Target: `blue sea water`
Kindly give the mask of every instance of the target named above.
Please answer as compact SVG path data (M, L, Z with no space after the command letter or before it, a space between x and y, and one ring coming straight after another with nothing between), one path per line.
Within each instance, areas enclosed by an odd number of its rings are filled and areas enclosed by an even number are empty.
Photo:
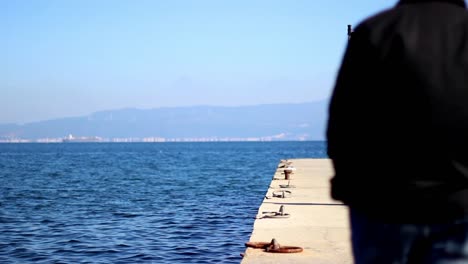
M300 158L326 158L325 142L253 142L249 143L94 143L48 144L0 144L0 263L237 263L241 261L240 253L245 251L244 243L249 240L256 213L278 164L281 159Z

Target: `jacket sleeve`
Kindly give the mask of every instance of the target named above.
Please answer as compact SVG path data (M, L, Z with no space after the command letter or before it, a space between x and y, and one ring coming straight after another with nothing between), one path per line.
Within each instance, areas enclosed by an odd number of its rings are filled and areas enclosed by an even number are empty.
M373 91L376 87L376 73L378 65L376 61L375 50L372 46L369 40L367 31L361 27L358 27L349 41L337 78L329 106L329 117L327 127L327 148L328 156L332 159L335 170L335 175L332 181L332 197L341 201L341 194L347 190L341 190L347 185L346 182L351 180L349 175L354 175L353 171L358 170L358 161L364 159L365 153L360 153L361 149L361 145L366 139L366 134L370 133L372 120L371 120L373 100L372 95Z

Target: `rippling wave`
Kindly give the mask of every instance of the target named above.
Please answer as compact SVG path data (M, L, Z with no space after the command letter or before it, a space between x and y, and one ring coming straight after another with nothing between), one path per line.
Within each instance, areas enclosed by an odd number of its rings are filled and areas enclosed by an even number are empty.
M249 239L256 213L280 159L291 158L325 158L325 147L323 142L271 142L265 143L198 143L116 144L99 143L81 144L0 144L0 263L239 263L241 259L239 254L244 251L244 243Z

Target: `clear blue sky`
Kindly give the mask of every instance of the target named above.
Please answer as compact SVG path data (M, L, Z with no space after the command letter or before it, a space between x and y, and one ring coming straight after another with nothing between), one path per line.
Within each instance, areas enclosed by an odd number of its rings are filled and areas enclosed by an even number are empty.
M169 106L214 105L229 106L274 103L295 103L321 100L329 97L346 43L346 24L355 24L367 16L394 5L396 0L325 0L142 0L135 1L104 0L26 0L22 1L0 1L0 123L12 122L19 123L71 116L86 115L96 111L131 107L140 108L153 108Z

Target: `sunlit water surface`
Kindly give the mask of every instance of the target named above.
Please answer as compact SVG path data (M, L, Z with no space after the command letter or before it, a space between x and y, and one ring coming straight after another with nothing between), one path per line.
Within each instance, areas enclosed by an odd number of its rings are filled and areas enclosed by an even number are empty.
M326 158L324 142L259 142L253 143L150 143L117 144L113 143L29 144L0 144L0 263L237 263L241 261L240 253L244 251L244 242L249 240L255 216L279 161L288 158Z

